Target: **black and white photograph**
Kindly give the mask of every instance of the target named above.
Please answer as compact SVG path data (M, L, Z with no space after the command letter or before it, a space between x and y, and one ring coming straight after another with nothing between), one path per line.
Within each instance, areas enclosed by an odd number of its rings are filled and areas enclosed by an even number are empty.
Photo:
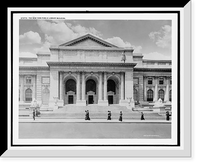
M184 141L189 139L183 139L186 129L180 126L187 123L186 116L181 100L182 86L181 70L184 66L182 52L183 48L181 38L182 15L176 10L161 11L157 10L108 10L93 9L85 11L80 9L67 9L54 10L48 9L28 10L15 10L11 12L10 28L11 46L11 91L12 95L11 110L7 115L11 117L10 121L11 136L9 140L11 147L22 148L27 146L34 149L41 148L56 148L68 150L72 148L105 150L107 148L119 155L115 148L134 151L133 155L139 156L152 154L143 150L137 152L137 148L145 148L158 151L154 154L159 155L159 149L163 155L171 155L164 150L181 150ZM110 151L104 151L106 153L110 155ZM104 155L100 152L96 155ZM88 155L92 154L91 150Z

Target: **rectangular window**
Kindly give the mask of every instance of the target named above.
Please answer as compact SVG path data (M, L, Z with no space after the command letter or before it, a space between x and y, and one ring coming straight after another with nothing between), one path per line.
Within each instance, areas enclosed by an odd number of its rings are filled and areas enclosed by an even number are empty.
M148 79L148 83L149 85L153 84L153 80L152 79Z
M159 79L159 83L160 85L164 84L164 79L162 78Z
M31 84L31 77L26 77L26 84Z

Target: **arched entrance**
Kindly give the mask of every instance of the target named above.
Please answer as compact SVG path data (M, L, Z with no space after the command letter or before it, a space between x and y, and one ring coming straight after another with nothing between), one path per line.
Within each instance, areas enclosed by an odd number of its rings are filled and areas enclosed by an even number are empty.
M111 76L107 81L107 92L108 98L107 96L108 100L108 104L110 105L111 104L119 104L119 83L118 79L114 76Z
M73 79L68 79L65 83L65 91L64 104L75 104L76 102L76 81Z
M97 98L97 85L96 81L92 79L88 79L86 82L86 103L89 104L97 104L98 99Z

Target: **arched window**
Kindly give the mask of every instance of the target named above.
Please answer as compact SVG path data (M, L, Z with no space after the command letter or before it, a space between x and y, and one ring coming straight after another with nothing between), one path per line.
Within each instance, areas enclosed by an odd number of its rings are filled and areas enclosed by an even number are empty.
M94 80L90 79L86 81L86 93L90 91L93 91L96 95L96 82Z
M27 90L26 88L25 95L25 101L31 102L32 100L32 91L29 87Z
M153 101L153 90L149 89L147 92L147 101Z
M116 85L114 81L112 80L108 80L107 83L107 90L108 92L111 91L115 93L116 93Z
M66 89L65 93L69 92L67 91L72 91L76 93L76 83L73 79L69 79L68 81L67 79L65 86L66 86L65 90Z
M164 90L160 89L158 92L158 98L160 99L161 98L163 102L164 100Z
M138 97L138 93L137 89L134 89L134 101L138 101L139 100Z
M170 90L169 93L169 101L172 101L172 96L171 91L173 90Z

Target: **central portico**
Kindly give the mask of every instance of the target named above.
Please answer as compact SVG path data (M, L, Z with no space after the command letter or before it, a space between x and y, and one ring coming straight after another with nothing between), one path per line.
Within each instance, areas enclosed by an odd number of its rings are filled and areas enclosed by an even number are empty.
M133 98L133 69L136 64L137 63L133 63L132 52L133 54L133 48L120 48L105 41L97 37L90 34L88 34L81 37L71 41L58 46L54 46L50 47L51 55L50 61L47 62L50 69L50 101L49 106L52 107L55 105L55 98L59 106L70 104L82 105L83 106L90 104L106 105L113 104L127 105Z

